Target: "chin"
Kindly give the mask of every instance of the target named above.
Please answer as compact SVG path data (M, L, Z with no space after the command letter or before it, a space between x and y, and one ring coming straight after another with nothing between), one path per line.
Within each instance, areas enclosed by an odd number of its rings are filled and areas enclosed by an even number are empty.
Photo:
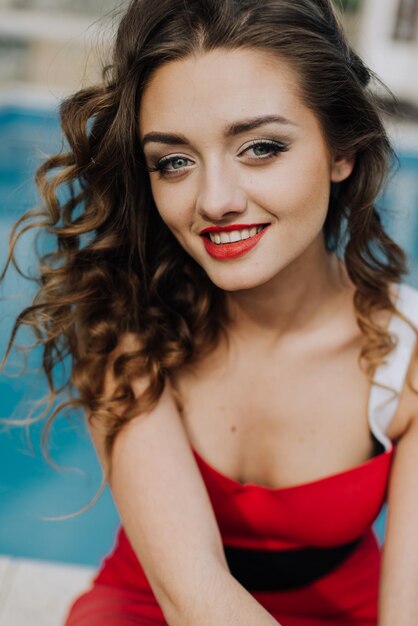
M269 278L265 277L253 276L247 274L247 276L241 276L233 275L232 271L230 276L224 276L208 275L213 284L220 289L226 292L236 292L254 289L263 285L268 282Z

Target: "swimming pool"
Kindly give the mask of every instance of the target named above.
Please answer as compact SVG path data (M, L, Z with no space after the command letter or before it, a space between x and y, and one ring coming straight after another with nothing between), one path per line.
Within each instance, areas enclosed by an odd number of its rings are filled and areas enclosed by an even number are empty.
M52 434L51 449L53 462L73 470L58 472L50 468L40 453L40 426L31 429L32 451L28 444L26 431L22 429L0 430L0 554L92 565L97 565L102 557L111 547L119 521L109 490L91 509L81 515L65 521L46 521L45 518L64 516L79 510L87 504L95 494L101 480L101 471L89 439L80 420L61 418ZM56 116L48 109L34 110L5 106L0 108L0 248L0 268L5 258L7 235L13 222L22 212L36 203L36 191L33 181L33 171L45 155L59 149L60 141ZM34 399L41 397L47 387L36 370L39 353L34 352L29 361L31 371L15 380L0 374L0 417L25 417L33 405ZM14 314L29 301L31 286L12 271L0 295L7 294L7 300L0 303L0 354L3 354ZM25 255L33 238L29 237L19 249L19 255L25 268L31 267ZM14 355L7 371L17 373L21 361Z
M90 510L74 518L64 521L47 521L43 518L67 515L80 509L90 501L100 484L101 473L92 446L81 422L74 419L60 419L53 431L52 444L52 457L55 462L66 467L72 467L74 471L57 472L50 468L40 454L40 427L31 428L32 452L28 447L25 429L0 430L0 554L92 565L97 565L102 557L111 547L119 520L108 489L101 498ZM33 181L33 171L44 156L60 148L60 140L56 115L49 109L30 109L14 106L1 106L0 111L0 254L0 267L5 258L7 235L13 222L26 209L36 204L36 191ZM415 147L401 153L401 168L387 190L384 201L390 209L385 221L390 221L390 231L412 256L411 284L418 284L418 142ZM16 379L10 379L0 374L0 417L25 417L34 402L45 390L44 382L36 370L39 351L29 358L30 371ZM15 273L11 272L2 292L9 297L1 303L0 326L0 355L3 353L13 317L30 299L30 286ZM19 255L25 268L29 265L27 253L32 243L29 237L19 250ZM381 538L383 533L384 515L375 524ZM17 372L19 363L14 355L8 370Z

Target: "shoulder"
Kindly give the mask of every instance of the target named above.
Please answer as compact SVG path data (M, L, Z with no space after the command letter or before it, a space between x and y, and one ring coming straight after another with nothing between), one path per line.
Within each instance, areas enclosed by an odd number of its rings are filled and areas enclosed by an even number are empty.
M400 315L393 316L389 329L395 334L398 343L395 356L398 371L403 368L405 369L397 419L393 425L395 427L392 438L400 439L411 427L414 423L418 422L418 289L404 283L399 286L395 305Z

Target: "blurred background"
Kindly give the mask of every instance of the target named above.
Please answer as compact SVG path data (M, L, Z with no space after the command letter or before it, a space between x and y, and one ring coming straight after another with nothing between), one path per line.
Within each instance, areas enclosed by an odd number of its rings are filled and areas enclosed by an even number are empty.
M22 212L38 202L32 174L43 158L60 148L61 140L57 118L57 108L62 97L99 77L102 64L113 41L115 25L125 2L117 3L111 0L0 0L0 268L5 260L9 229ZM40 450L40 428L3 428L0 432L0 554L95 566L112 545L118 523L118 518L108 490L93 507L83 514L64 521L49 521L45 518L68 515L84 507L95 494L100 484L101 473L81 420L71 416L59 419L51 435L51 455L54 462L66 468L60 471L51 468L42 457ZM336 3L341 11L350 39L359 53L397 96L399 103L398 114L387 122L400 158L400 166L381 199L385 219L391 233L410 255L410 283L418 287L418 0L341 0ZM27 373L21 373L22 360L18 353L13 353L7 371L13 378L0 374L0 417L26 418L30 413L36 400L45 393L46 387L38 371L39 353L30 354ZM0 355L3 354L14 316L29 300L33 288L12 269L0 294L8 297L0 303ZM31 247L34 243L30 235L18 248L23 267L30 269ZM381 538L383 533L384 519L383 514L376 525ZM21 341L31 341L22 334Z

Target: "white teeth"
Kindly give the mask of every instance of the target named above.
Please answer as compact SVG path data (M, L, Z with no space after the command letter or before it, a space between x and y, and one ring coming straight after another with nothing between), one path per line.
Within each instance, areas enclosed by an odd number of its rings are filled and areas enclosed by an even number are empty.
M235 230L237 231L214 233L209 233L209 237L212 242L218 245L238 242L239 241L250 238L254 236L263 230L264 226L260 226L256 227L252 227L251 229Z

